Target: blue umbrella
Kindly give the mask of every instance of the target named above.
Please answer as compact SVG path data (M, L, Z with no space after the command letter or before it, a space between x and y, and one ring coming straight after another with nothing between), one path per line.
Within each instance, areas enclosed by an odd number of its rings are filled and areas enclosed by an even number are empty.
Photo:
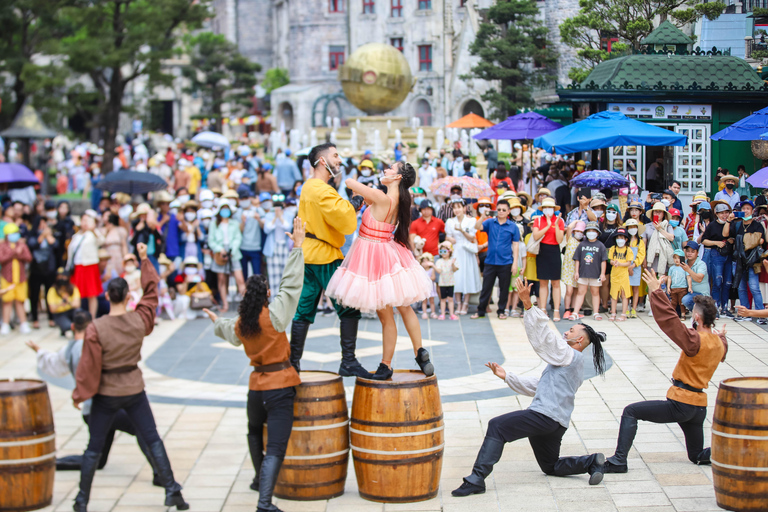
M620 146L685 146L687 142L687 136L629 118L618 112L604 111L592 115L583 120L540 137L534 140L534 145L549 151L553 149L559 154L566 154L584 151Z
M571 186L579 188L589 188L594 189L613 188L611 189L626 187L629 185L629 180L616 172L603 170L595 170L582 173L577 176L570 181Z
M730 126L710 136L710 139L717 141L721 140L742 141L760 140L768 129L768 106L736 122Z
M205 131L197 134L190 140L199 146L210 148L216 147L225 148L229 148L230 144L229 140L221 134L209 131Z
M768 188L768 167L764 167L753 174L746 179L747 183L757 188Z
M24 165L19 163L0 163L0 184L7 184L9 188L23 188L31 185L35 185L39 184L39 181L32 171Z
M143 194L154 191L163 190L168 187L168 183L162 178L154 174L148 172L126 171L116 171L110 173L96 184L96 188L112 193L121 192L131 195L138 194Z
M509 117L504 121L492 127L486 129L473 137L474 139L483 140L527 140L535 138L563 127L562 125L549 119L544 116L534 112L527 112Z

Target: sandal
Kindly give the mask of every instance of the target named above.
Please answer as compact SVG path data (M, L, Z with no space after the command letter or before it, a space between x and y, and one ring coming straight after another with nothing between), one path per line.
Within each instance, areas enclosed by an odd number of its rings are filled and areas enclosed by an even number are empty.
M430 317L428 315L425 311L423 314L422 312L421 318L426 320L427 319Z
M553 314L553 322L557 322L561 321L561 319L559 313L560 312Z
M445 320L445 315L442 315L442 314L438 316L438 320Z
M438 315L436 313L432 313L430 316L431 319L438 319Z
M479 313L476 313L472 315L471 314L470 319L475 319L484 318L485 316L486 315L480 316Z
M450 315L450 320L457 321L458 319L459 318L455 315Z
M584 318L584 314L574 313L570 316L570 320L573 321L577 321L583 318Z
M506 320L508 318L506 314L507 313L502 313L498 314L498 319L501 320Z
M609 318L610 321L616 321L616 314L611 314Z
M602 321L603 319L602 315L600 313L596 313L594 316L594 320L598 321Z
M623 322L627 320L626 314L623 314L619 316L618 319L619 322Z

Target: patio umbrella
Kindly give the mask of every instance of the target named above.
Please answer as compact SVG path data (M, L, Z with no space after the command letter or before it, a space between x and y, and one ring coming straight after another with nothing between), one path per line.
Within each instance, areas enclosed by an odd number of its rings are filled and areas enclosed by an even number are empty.
M482 140L527 140L534 139L541 136L563 127L561 124L557 123L542 115L534 112L527 112L509 117L504 121L481 132L472 138Z
M739 141L761 140L764 136L766 131L768 131L768 106L742 119L712 135L710 138L716 141L722 140Z
M540 137L534 140L534 145L541 147L548 151L553 150L559 154L564 154L620 146L685 146L687 142L687 136L683 135L627 117L619 112L604 111L592 115L583 120Z
M39 181L31 170L23 164L17 163L0 163L0 184L7 184L9 188L23 188L31 185L35 185L39 184Z
M460 186L462 189L462 196L466 198L476 198L485 197L493 195L493 191L488 183L481 179L469 177L458 177L451 176L439 179L435 181L429 186L433 194L446 197L450 196L450 189L454 186Z
M614 189L629 186L629 180L621 175L615 172L603 170L595 170L582 173L577 176L570 181L572 187L597 189L610 188Z
M163 190L168 187L168 183L162 178L154 174L148 172L126 171L116 171L110 173L96 184L96 188L112 193L121 192L131 195L138 194L143 194L154 191Z
M768 188L768 167L764 167L757 171L746 179L747 183L757 188Z
M493 127L493 123L474 113L470 113L447 125L447 128L471 129L472 128L484 128Z
M197 134L190 140L199 146L210 148L216 147L225 148L229 148L230 144L229 140L221 134L209 131L205 131Z

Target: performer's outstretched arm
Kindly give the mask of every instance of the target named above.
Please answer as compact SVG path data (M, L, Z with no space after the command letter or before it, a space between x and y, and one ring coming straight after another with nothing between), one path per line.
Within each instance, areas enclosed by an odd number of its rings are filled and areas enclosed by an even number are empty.
M573 349L567 344L562 336L558 336L548 325L549 319L547 315L538 308L532 306L530 299L530 290L533 285L519 278L516 284L520 299L525 309L524 318L524 323L529 342L537 354L546 362L555 366L569 366L573 360Z
M539 377L524 377L508 372L498 364L493 362L486 363L486 367L490 368L496 376L502 379L513 391L526 396L535 396L539 380Z
M288 325L295 314L301 295L304 279L304 257L302 247L305 235L305 229L304 222L297 216L294 220L293 234L287 234L294 241L294 247L290 254L281 280L279 292L269 307L271 321L276 331L283 332L287 329Z

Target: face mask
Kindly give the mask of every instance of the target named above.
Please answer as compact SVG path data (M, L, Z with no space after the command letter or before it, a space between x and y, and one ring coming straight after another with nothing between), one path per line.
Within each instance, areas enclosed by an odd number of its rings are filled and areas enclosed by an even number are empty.
M185 220L188 222L193 222L196 218L196 214L193 212L186 212L184 215Z
M662 205L663 203L666 208L669 208L670 204L671 204L669 200L665 199L662 199Z
M479 212L484 215L488 215L490 211L490 208L485 206L479 208ZM518 210L519 212L519 209Z
M629 230L628 228L628 233L633 236L634 236L638 233L638 229L636 228L630 228Z
M190 195L186 194L182 195L177 197L177 198L182 204L185 203L190 200Z
M197 275L192 275L188 277L188 282L193 283L200 283L202 279L201 280L201 276Z
M753 217L751 215L747 217L746 218L745 216L743 220L749 222L747 221L751 221Z
M711 218L711 214L710 211L706 210L699 213L699 216L701 220L708 220Z
M66 286L69 282L69 280L65 279L58 279L56 283L56 286L63 287L61 286Z
M15 243L19 241L21 236L20 233L16 232L18 233L14 233L7 235L7 238L10 243Z
M679 226L680 222L679 220L670 220L670 222L669 222L671 226L675 227Z
M618 238L616 241L616 245L619 247L624 247L627 241L622 238Z
M251 203L250 200L242 200L244 201L240 201L240 207L243 209L248 209L251 207Z
M238 200L234 199L229 199L228 202L230 208L235 209L238 207Z
M732 183L728 183L727 182L726 187L729 190L733 190L734 188L734 184Z
M324 157L323 160L322 158L324 166L331 176L331 178L335 178L336 177L340 174L339 170L334 171L328 164ZM314 167L315 167L319 164L319 160L318 160L314 163Z
M55 220L57 217L57 213L55 210L51 210L45 212L46 217L51 220Z
M95 168L94 170L93 168L93 172L92 170L94 176L98 176L100 174L100 170L99 168Z
M605 213L604 211L600 210L596 211L595 212L597 218L601 219L604 217Z
M201 205L203 208L212 209L214 205L214 202L211 200L204 200L206 201L202 201Z
M159 273L162 274L166 272L167 270L167 266L165 265L159 265Z
M588 240L591 241L593 241L597 239L598 235L595 231L588 231L586 235Z
M519 216L521 213L521 208L514 208L512 209L511 210L511 215L514 216Z
M367 177L371 176L372 172L369 168L363 168L361 171L362 176Z
M129 265L125 265L124 269L126 273L133 273L137 268L136 266L132 264L127 264Z
M185 267L184 271L185 275L190 276L196 275L198 272L197 268L193 267L189 266L191 267Z
M606 216L607 220L612 221L616 219L617 215L618 214L614 211L612 210L607 212L606 211Z
M220 216L225 219L228 219L231 215L231 213L229 209L224 209L220 211Z
M266 211L270 211L272 209L272 205L273 206L271 201L266 201L261 203L262 208Z
M218 208L219 207L221 203L221 199L217 197L218 198L214 198L213 202L213 206L216 208Z
M201 225L202 223L203 227L207 229L208 228L210 223L210 219L206 218L201 220Z
M584 236L584 233L580 232L575 232L574 234L574 238L580 241L583 240Z
M544 208L543 211L544 215L548 217L551 217L554 213L554 209L552 208Z

